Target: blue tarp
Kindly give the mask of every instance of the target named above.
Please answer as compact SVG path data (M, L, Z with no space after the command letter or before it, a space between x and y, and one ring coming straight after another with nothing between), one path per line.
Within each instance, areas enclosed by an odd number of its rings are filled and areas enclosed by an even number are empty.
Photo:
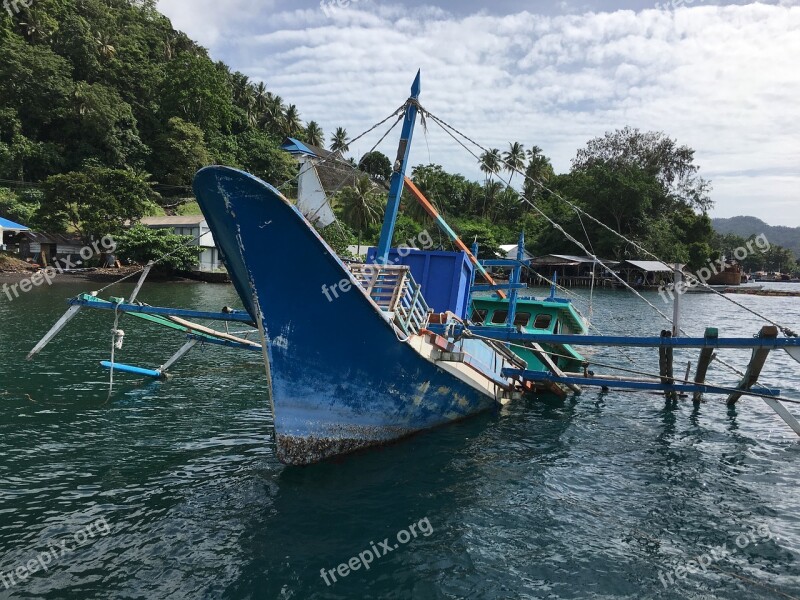
M15 230L26 231L30 229L23 225L18 224L11 221L0 216L0 228L8 230Z

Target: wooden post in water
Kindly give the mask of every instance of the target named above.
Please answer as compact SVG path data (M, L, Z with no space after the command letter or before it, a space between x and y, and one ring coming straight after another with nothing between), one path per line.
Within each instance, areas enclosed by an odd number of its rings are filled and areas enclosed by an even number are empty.
M699 385L704 384L706 376L710 363L713 359L714 353L714 347L704 347L701 351L694 379L694 382ZM707 328L705 332L705 339L710 340L718 338L718 329L714 328ZM697 404L702 401L702 392L694 392L693 397L693 401Z
M679 337L680 333L680 304L683 288L683 274L679 263L675 263L673 274L673 289L674 293L673 300L673 320L672 337Z
M659 348L659 362L661 381L662 385L674 385L673 368L673 347L663 346ZM673 391L665 391L665 397L669 400L677 400L677 394ZM672 338L672 332L664 329L661 334L661 338Z
M770 351L770 348L757 348L753 350L750 362L743 378L737 387L738 390L746 391L756 384ZM778 337L778 328L775 326L763 326L758 336L760 338L774 339ZM728 397L727 404L730 406L734 406L743 394L738 392L732 394Z

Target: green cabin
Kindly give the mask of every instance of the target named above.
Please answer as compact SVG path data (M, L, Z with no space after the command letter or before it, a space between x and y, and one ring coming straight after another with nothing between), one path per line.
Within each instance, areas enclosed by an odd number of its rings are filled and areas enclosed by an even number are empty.
M532 298L518 297L513 326L527 333L573 334L582 335L587 333L587 327L583 318L568 300L553 298L542 300ZM472 301L472 313L470 319L473 324L487 326L506 327L509 314L509 303L507 299L502 299L495 296L473 296ZM563 372L577 372L581 369L584 358L569 345L541 343L542 349L551 354L551 358ZM532 346L527 342L521 345L513 345L510 349L528 363L528 370L548 370L533 350L521 346Z

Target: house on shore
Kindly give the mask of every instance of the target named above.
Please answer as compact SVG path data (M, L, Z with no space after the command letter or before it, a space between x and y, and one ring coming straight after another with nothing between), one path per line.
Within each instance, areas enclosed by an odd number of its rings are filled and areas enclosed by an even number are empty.
M607 259L600 259L596 260L590 256L549 254L537 257L531 261L531 269L547 280L552 280L553 275L557 274L559 283L567 287L591 287L593 279L595 285L605 285L605 281L613 277L608 273L608 268L615 269L619 262ZM541 280L533 273L531 280Z
M309 221L319 227L324 227L333 223L336 218L329 200L343 187L354 185L360 173L351 162L343 160L339 154L305 143L295 138L287 137L281 148L295 157L299 164L297 208L304 214Z
M191 236L192 240L191 245L198 246L202 249L195 270L202 272L213 272L224 268L220 258L220 254L210 229L203 215L189 215L187 216L169 216L147 217L141 219L140 223L148 228L156 230L162 230L166 229L177 235Z
M29 228L25 226L4 218L0 216L0 251L5 251L10 249L19 243L19 234L29 231Z
M636 287L646 287L659 286L673 281L673 276L674 268L660 261L646 260L626 260L619 264L618 271L622 279L626 281L629 285ZM683 269L683 265L679 266Z
M28 230L22 233L19 240L19 257L25 260L29 259L42 266L50 266L60 259L66 259L66 263L79 266L81 262L80 253L85 245L83 241L79 236L68 234L55 234L36 232Z

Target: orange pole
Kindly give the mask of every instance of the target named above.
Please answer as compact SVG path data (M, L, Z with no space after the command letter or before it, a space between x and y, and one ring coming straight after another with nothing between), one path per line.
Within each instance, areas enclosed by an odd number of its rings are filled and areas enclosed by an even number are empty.
M442 230L447 234L458 249L466 253L468 257L488 283L492 285L496 285L495 281L469 249L443 219L436 209L424 195L407 176L404 180L405 185L430 217L434 219ZM501 289L496 292L501 298L505 299L506 295Z

